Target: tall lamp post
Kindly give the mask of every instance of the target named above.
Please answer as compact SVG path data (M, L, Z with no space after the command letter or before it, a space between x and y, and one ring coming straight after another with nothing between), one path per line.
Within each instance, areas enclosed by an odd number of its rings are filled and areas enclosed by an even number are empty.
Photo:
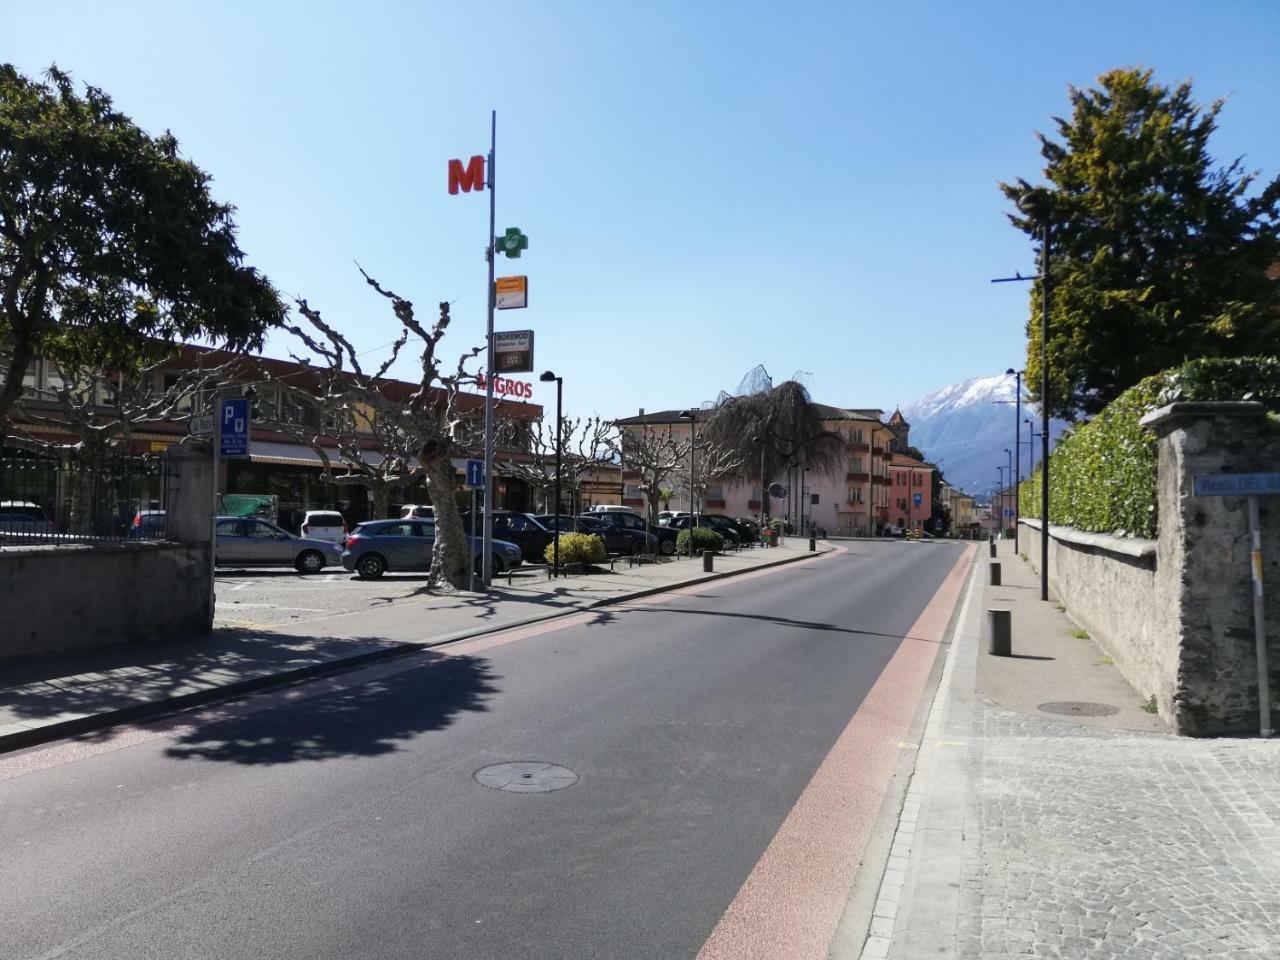
M556 453L555 478L555 536L553 550L553 562L556 578L559 573L559 556L560 522L562 505L561 494L562 454L562 417L561 412L563 379L549 370L540 375L540 382L556 382L556 412L555 449Z
M1035 437L1040 435L1034 431L1034 421L1029 418L1024 418L1023 422L1027 425L1028 431L1028 479L1032 475L1034 464L1033 460L1034 456L1034 448L1033 444Z
M764 499L767 494L765 487L766 482L765 473L765 462L767 438L763 436L758 435L752 437L752 442L760 444L760 505L758 515L759 523L762 529L764 524Z
M1009 448L1005 448L1005 452L1007 456L1007 468L1006 479L1010 486L1010 492L1009 496L1006 500L1006 505L1009 499L1016 500L1017 494L1016 487L1013 486L1014 466L1014 458ZM1017 548L1017 530L1015 521L1015 553ZM1004 516L1002 512L1002 525L1004 522Z
M1005 375L1014 375L1016 379L1015 398L1015 444L1013 460L1015 469L1014 480L1014 512L1015 552L1020 553L1020 494L1019 490L1021 481L1020 458L1021 391L1021 381L1024 371L1009 368Z
M692 559L694 549L692 529L698 525L694 508L696 427L694 411L685 409L678 414L678 419L690 423L690 448L689 491L690 515L689 555Z
M1023 196L1019 204L1020 210L1040 227L1042 236L1040 274L1042 293L1041 346L1041 388L1040 392L1042 457L1041 464L1041 601L1048 601L1049 485L1049 414L1050 384L1048 366L1049 321L1051 310L1051 198L1047 190L1041 188L1031 191Z
M997 466L998 478L998 488L996 501L998 505L999 518L996 523L993 523L993 528L1003 533L1002 529L998 524L1003 524L1003 512L1006 495L1005 491L1004 466Z

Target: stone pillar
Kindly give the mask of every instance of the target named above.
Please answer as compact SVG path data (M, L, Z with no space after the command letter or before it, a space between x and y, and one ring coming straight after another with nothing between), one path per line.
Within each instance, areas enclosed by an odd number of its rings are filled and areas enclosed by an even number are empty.
M169 481L168 501L166 506L169 535L170 540L189 543L208 543L210 539L213 507L211 482L212 460L208 446L187 444L172 446L167 454L173 472Z
M1246 501L1243 497L1198 497L1193 494L1193 478L1198 475L1280 471L1280 429L1268 418L1262 404L1254 402L1175 403L1149 414L1143 421L1158 437L1158 499L1159 521L1156 604L1171 603L1177 617L1181 641L1175 674L1158 694L1162 710L1178 732L1191 735L1246 734L1257 732L1258 702ZM1280 689L1280 497L1260 497L1272 700Z

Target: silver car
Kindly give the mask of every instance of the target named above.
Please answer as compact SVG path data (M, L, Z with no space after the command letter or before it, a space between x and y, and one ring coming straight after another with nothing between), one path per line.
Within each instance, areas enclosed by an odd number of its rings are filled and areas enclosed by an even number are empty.
M292 566L303 573L317 573L327 565L337 565L341 563L342 544L292 535L272 522L252 517L218 517L216 523L216 564L224 566Z

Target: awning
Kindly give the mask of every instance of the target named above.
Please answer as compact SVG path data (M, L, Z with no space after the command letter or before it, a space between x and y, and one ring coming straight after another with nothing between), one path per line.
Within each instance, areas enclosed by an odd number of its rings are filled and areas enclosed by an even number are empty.
M250 447L250 461L257 463L309 467L319 470L324 468L324 461L316 451L307 445L287 442L253 440ZM371 465L379 464L386 458L379 451L367 450L361 453L362 460ZM334 449L329 455L332 468L337 474L345 471L345 465ZM466 458L455 458L450 462L459 473L465 472ZM422 465L416 457L410 461L410 468L417 469Z

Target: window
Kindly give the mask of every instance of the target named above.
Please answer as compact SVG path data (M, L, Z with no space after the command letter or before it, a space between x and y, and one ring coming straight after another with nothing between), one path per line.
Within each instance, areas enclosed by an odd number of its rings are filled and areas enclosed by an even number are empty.
M724 498L722 485L708 485L705 494L705 498L709 500L723 500Z
M859 473L863 472L863 461L861 457L851 457L849 463L851 472Z
M861 487L853 487L848 489L847 503L863 503L863 492Z
M511 516L509 520L508 526L511 531L518 532L536 532L538 528L536 524L525 517L521 516Z
M262 520L251 520L246 522L249 527L249 531L248 535L252 537L265 538L274 537L284 533L280 528L272 524Z
M639 488L639 484L629 483L624 485L624 497L628 499L637 499L641 497L641 492Z
M243 530L240 519L225 519L217 522L216 529L217 536L244 536Z
M412 523L398 523L381 527L375 532L379 536L411 536L420 535L418 531L421 525Z

